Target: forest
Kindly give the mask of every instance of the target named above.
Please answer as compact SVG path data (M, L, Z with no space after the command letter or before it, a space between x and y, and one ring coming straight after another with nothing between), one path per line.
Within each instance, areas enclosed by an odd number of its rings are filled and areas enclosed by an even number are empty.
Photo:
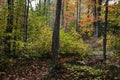
M0 80L120 80L120 0L0 0Z

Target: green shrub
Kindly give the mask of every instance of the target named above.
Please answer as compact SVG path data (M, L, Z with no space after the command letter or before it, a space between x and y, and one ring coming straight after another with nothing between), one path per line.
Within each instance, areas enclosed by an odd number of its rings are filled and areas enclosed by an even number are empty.
M28 41L29 41L27 47L27 54L31 56L31 57L33 56L37 56L41 57L46 56L51 56L49 55L53 52L51 52L52 38L52 32L51 28L47 27L42 27L39 32L35 34L31 34L31 35ZM88 45L84 44L84 43L80 37L80 36L74 29L69 32L66 32L65 34L64 30L60 30L60 45L59 52L66 55L74 55L85 56L87 55L89 50Z
M115 51L116 54L120 56L120 36L117 36L115 39L114 47Z
M85 56L88 54L89 48L88 49L89 46L85 44L84 43L81 38L79 34L73 29L73 30L70 31L72 32L66 32L65 34L64 30L61 30L60 33L60 52L67 55L73 55L82 56L80 57Z
M52 32L50 28L48 27L42 27L39 32L38 30L37 33L31 34L31 35L28 41L29 41L27 46L27 50L30 56L34 56L39 57L37 56L41 57L39 56L46 54L44 55L48 55L45 53L49 53L50 54L51 53L51 49L52 37Z

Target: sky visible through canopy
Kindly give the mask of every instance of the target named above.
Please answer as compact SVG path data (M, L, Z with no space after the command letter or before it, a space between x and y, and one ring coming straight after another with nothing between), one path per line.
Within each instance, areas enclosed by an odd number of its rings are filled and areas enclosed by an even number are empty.
M35 0L31 2L33 8L35 9L36 4L39 3L39 0Z

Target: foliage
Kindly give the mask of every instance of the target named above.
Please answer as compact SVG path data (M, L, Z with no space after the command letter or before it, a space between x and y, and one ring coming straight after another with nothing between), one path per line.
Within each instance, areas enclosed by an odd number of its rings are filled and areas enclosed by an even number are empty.
M37 56L35 57L40 56L38 57L43 56L49 56L50 58L51 52L51 44L52 40L51 42L52 38L51 40L52 36L52 31L50 27L41 27L40 30L37 31L37 33L31 34L30 38L29 36L27 47L28 45L27 49L27 53L28 55L30 54L32 56ZM74 30L74 29L69 32L67 32L67 33L62 30L64 29L61 29L60 34L60 47L59 52L63 54L68 55L72 54L75 55L75 54L81 56L81 57L83 56L87 56L85 55L90 54L89 50L88 46L89 47L87 44L85 45L78 33Z
M60 51L61 53L69 55L72 54L74 55L75 54L82 57L83 56L88 55L86 54L91 54L87 52L89 52L89 48L87 47L89 47L86 43L85 45L82 39L78 33L73 29L72 28L71 32L67 32L67 33L63 31L65 30L61 30L60 34L61 32L60 37Z
M28 44L27 50L28 48L28 53L32 55L30 56L35 56L35 55L39 57L41 54L42 56L42 54L47 56L46 52L47 53L49 53L50 55L51 51L51 42L52 38L51 40L52 36L52 33L51 28L47 27L42 27L41 29L36 31L36 33L32 34L31 35L29 39L28 38L28 42L27 46Z
M68 64L64 64L64 65L67 69L69 71L73 73L74 74L70 76L77 77L82 79L86 78L95 79L102 79L102 75L104 71L102 69L98 69L93 67L87 66L81 66ZM101 77L100 78L100 76L101 76Z
M118 36L115 38L115 42L114 45L113 43L115 52L119 57L120 55L120 36Z
M108 30L107 37L107 52L112 51L110 52L115 53L115 60L110 59L114 62L107 61L110 64L114 63L116 65L107 65L107 70L109 71L105 71L101 68L95 67L100 65L104 63L98 63L94 56L91 58L93 63L97 63L96 65L89 66L87 66L81 62L80 65L74 65L79 63L77 63L78 58L83 59L87 62L89 62L89 61L86 57L95 52L96 54L97 50L96 49L93 53L92 51L93 47L98 48L98 54L102 49L103 51L103 37L101 36L100 38L96 39L90 38L93 34L94 29L93 28L93 24L96 20L93 17L93 4L94 3L89 0L80 0L78 1L79 5L79 9L78 14L79 14L78 25L80 28L80 33L76 32L75 28L76 20L76 11L77 13L76 4L76 0L63 0L64 5L62 5L62 9L61 22L60 36L59 53L63 56L65 56L65 58L63 57L59 60L63 60L63 63L72 58L74 58L74 61L69 60L74 63L76 64L64 64L65 68L67 68L67 71L70 71L71 75L71 77L79 77L85 77L84 80L87 77L94 80L102 80L101 77L104 77L104 73L106 75L111 74L107 77L109 78L113 77L112 80L114 80L116 76L118 80L119 76L120 67L118 62L120 58L120 8L119 4L109 6ZM8 24L7 20L9 12L8 9L8 5L5 1L4 5L0 6L0 18L0 75L5 75L5 73L8 73L14 69L16 69L17 71L16 65L17 65L21 68L20 71L23 70L24 64L28 66L27 59L30 60L34 60L41 59L45 58L45 60L51 57L52 53L51 49L52 41L52 35L53 27L54 23L55 13L55 5L56 0L52 0L49 5L46 0L41 0L41 4L39 4L33 9L31 5L29 11L28 25L26 33L27 33L27 40L25 43L23 40L25 31L23 26L24 20L24 15L25 9L24 5L25 5L24 0L15 0L13 14L14 12L14 21L13 25L11 25L12 30L11 33L5 33ZM8 55L4 53L5 41L5 37L9 35L12 38L7 41L10 42L10 46L11 54ZM99 16L101 28L99 30L101 34L105 30L102 30L104 26L102 25L104 25L101 20L102 18L103 20L103 14L105 13L101 13L101 16ZM104 11L104 7L102 5L100 10ZM37 66L40 65L39 61ZM66 31L62 30L66 28ZM26 62L22 64L21 65L22 62ZM34 1L36 0L32 0L30 1ZM45 65L48 63L44 63ZM13 74L15 74L14 72L13 70ZM98 5L95 6L99 7ZM32 64L34 63L29 62ZM31 74L31 70L30 73L28 74ZM46 3L43 2L46 1ZM109 57L108 54L107 57ZM50 64L49 61L48 64ZM85 40L84 38L85 35Z
M117 4L109 6L109 18L108 16L109 20L108 18L109 22L109 26L108 30L112 32L114 34L118 34L118 32L120 29L120 14L119 16L120 12L120 5L119 7L120 4Z

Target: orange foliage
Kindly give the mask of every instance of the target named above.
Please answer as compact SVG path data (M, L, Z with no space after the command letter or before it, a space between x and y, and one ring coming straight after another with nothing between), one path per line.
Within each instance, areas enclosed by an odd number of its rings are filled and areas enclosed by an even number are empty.
M62 58L62 57L59 53L58 57L60 61L61 64L65 63L70 60L68 59L70 58Z
M0 0L0 8L2 5L2 0Z

